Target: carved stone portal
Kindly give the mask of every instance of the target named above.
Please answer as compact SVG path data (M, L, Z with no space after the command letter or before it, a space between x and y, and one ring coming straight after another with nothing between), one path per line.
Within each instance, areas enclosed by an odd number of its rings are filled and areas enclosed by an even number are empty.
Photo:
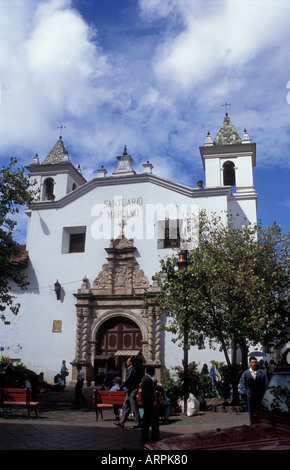
M122 229L120 236L111 240L109 248L106 248L107 256L107 261L90 286L89 280L85 277L82 286L75 295L77 299L76 310L77 316L75 360L91 365L86 369L87 381L90 381L89 374L94 375L93 371L96 354L98 332L108 320L118 317L133 322L139 329L142 335L141 347L140 351L132 351L132 353L141 355L143 365L155 365L157 377L160 377L161 359L161 319L159 311L154 305L154 297L159 289L156 285L150 286L147 278L137 262L134 255L136 249L133 245L133 241L126 238ZM147 308L145 302L146 298L150 300ZM116 353L121 355L122 351Z

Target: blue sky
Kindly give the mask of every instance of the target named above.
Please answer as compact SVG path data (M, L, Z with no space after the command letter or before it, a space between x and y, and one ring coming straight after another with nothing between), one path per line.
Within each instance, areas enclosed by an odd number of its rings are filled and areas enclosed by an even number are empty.
M223 120L225 108L221 106L226 101L231 104L228 109L229 115L241 137L245 127L252 141L257 143L257 166L254 171L255 188L259 195L258 216L266 226L276 219L284 231L290 231L290 30L290 2L286 0L8 0L0 0L0 164L7 165L10 157L15 155L23 166L29 164L37 152L42 162L58 139L60 125L66 126L61 134L73 164L80 164L85 177L90 180L103 164L109 173L116 168L116 156L122 154L125 144L134 161L134 170L143 172L142 164L150 160L157 175L191 186L204 177L199 151L209 129L214 139ZM25 233L26 216L20 216L19 225Z

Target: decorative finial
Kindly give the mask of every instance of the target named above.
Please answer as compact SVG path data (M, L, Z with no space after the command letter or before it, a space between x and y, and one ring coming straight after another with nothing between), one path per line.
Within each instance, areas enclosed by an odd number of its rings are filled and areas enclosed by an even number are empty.
M60 125L60 126L56 128L61 129L61 133L62 133L62 129L66 128L66 126ZM60 134L59 139L62 140L62 135L61 136Z
M125 225L127 225L126 221L123 219L122 219L120 223L119 221L119 225L121 226L121 237L124 238L125 232L124 234L124 229Z
M127 148L125 144L123 155L127 155Z
M227 107L231 105L232 104L230 104L226 102L222 105L220 106L225 106L226 108L226 114L225 114L227 118L228 116Z
M210 131L208 131L206 139L204 145L207 146L212 146L213 144L212 137L211 139Z
M39 160L38 153L36 153L34 158L31 164L31 166L34 166L39 165Z

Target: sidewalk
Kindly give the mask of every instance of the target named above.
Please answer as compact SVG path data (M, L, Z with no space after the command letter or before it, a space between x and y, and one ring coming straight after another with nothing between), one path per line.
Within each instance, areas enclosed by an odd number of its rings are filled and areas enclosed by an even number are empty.
M12 416L4 417L0 411L0 450L12 451L17 450L44 450L51 451L55 450L86 451L96 450L107 451L120 451L124 450L135 451L142 449L139 429L130 429L134 421L127 421L123 430L114 425L115 418L112 410L103 410L103 419L96 420L96 416L92 403L92 397L93 387L83 389L86 397L86 405L74 405L74 387L69 387L63 392L47 392L38 396L39 406L38 419L32 411L30 420L24 408L15 409ZM192 417L188 417L181 414L176 414L170 417L170 424L160 426L160 437L164 438L179 434L194 432L201 430L220 428L244 424L249 424L248 412L220 412L206 411Z

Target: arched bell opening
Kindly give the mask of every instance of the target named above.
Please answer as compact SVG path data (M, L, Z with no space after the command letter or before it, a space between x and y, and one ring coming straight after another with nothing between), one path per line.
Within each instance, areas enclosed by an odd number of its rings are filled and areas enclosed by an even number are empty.
M46 178L43 185L43 200L53 200L55 199L54 190L54 182L53 178L49 177L50 178Z
M230 161L226 161L223 165L223 185L226 186L233 186L236 184L235 177L235 167L234 163Z

